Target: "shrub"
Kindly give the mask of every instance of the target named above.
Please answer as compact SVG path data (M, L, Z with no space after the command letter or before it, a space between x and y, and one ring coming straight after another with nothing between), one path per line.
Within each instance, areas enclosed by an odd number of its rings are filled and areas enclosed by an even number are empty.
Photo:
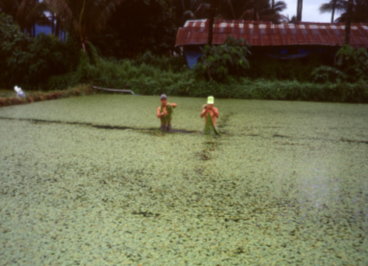
M60 75L66 73L74 68L75 62L74 58L76 55L73 51L72 47L65 43L61 42L55 37L51 35L47 36L42 34L33 39L30 43L28 49L31 55L29 59L30 62L28 66L28 74L26 82L34 87L43 88L49 78L53 76Z
M249 67L249 62L247 58L250 54L248 47L243 40L239 40L229 37L223 45L215 46L205 46L203 50L203 54L195 68L195 72L197 77L212 81L223 82L227 82L230 76L236 77L237 76L243 76Z
M346 45L339 50L336 55L336 66L347 75L349 81L353 82L360 79L368 79L368 53L366 49L362 48L356 49L350 46Z
M362 82L356 83L349 83L345 82L335 83L322 83L302 82L294 80L287 80L283 81L273 80L256 79L228 77L226 84L212 80L198 79L193 71L187 70L176 72L169 70L163 70L155 66L145 63L139 63L129 60L110 60L100 57L96 54L89 55L82 53L80 57L80 61L77 71L58 77L53 78L49 81L54 83L55 88L61 84L70 86L81 82L105 87L118 88L128 88L139 94L155 95L165 93L172 95L203 97L213 95L217 97L228 98L266 99L281 100L297 100L330 101L368 102L368 89L366 83Z
M169 71L181 71L185 69L186 67L186 63L184 57L180 56L163 56L155 55L149 51L141 55L136 58L135 63L138 65L145 64L157 67L162 70Z
M347 75L338 69L334 67L326 66L321 66L314 69L311 74L311 77L313 81L318 83L335 82L339 83L347 80Z
M72 42L64 43L52 36L40 35L34 38L31 38L20 30L18 26L12 21L11 17L0 13L0 67L2 71L0 73L0 86L5 87L12 87L16 84L31 89L37 88L46 89L47 81L51 76L62 74L72 70L75 66L77 62L78 54L74 52L74 48Z
M316 56L309 56L305 58L291 59L285 60L274 58L268 56L266 51L259 51L258 54L249 58L251 67L247 71L246 75L254 79L260 79L283 80L295 80L302 81L306 82L311 81L311 77L310 73L317 67L321 66L321 59ZM325 59L325 64L329 64L329 60Z
M18 26L14 23L11 17L0 12L0 43L1 41L0 50L0 70L0 86L4 87L8 87L16 84L23 85L24 83L23 77L27 75L27 67L31 54L26 50L30 42L30 38L20 30Z

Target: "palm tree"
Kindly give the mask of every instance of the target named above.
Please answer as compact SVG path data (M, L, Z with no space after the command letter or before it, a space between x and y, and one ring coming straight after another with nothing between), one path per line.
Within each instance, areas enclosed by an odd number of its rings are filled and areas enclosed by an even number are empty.
M212 45L213 27L214 21L219 3L219 0L179 0L179 6L178 10L181 17L180 25L188 19L204 18L208 18L208 45Z
M276 23L286 20L284 16L279 13L286 8L286 3L283 1L274 1L270 4L268 0L252 0L248 1L236 0L232 0L228 1L223 1L220 10L221 16L227 19L234 19L257 20L272 21Z
M108 19L119 4L123 2L123 0L45 0L48 7L52 12L54 12L57 18L65 29L72 35L79 40L83 51L86 52L86 46L91 36L102 30L106 24Z
M176 7L177 15L179 18L179 24L181 25L188 19L205 18L208 16L208 12L210 5L211 4L203 0L176 0L176 4L175 2Z
M368 23L368 1L366 0L353 0L351 4L351 22L357 23L361 22L366 23ZM349 13L348 11L349 7L349 3L350 2L346 1L346 7L344 11L341 15L337 20L339 22L346 22L349 18Z
M349 45L350 41L350 36L351 26L352 16L353 4L353 0L348 0L347 15L345 30L345 44L348 45Z
M320 10L322 13L327 12L331 12L333 13L332 17L331 22L345 22L349 19L349 15L351 18L351 22L368 22L368 1L366 0L353 0L351 3L351 12L350 16L348 10L349 5L349 1L347 0L331 0L330 1L322 5L321 4ZM340 17L336 19L334 18L335 14L336 11L340 11L341 15ZM335 1L335 6L333 2L334 2Z
M46 10L46 5L36 0L0 0L0 10L5 13L11 16L15 22L19 25L22 30L28 32L29 34L33 34L33 29L35 24L46 24L46 18L44 14L45 8Z
M212 45L213 25L215 17L227 19L263 20L277 22L284 21L287 19L279 13L286 8L285 2L281 1L273 2L271 6L269 0L196 0L179 0L179 13L181 12L184 19L204 18L208 18L208 44Z
M331 12L331 22L332 24L335 20L335 15L336 11L340 11L341 12L346 10L346 1L344 0L330 0L329 2L321 5L320 8L320 12L322 13Z
M303 3L303 0L297 0L297 9L296 18L297 22L301 22L302 20Z

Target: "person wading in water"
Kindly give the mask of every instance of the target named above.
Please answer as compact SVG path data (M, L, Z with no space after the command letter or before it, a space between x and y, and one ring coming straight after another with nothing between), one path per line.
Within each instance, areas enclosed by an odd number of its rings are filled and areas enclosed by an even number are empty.
M218 108L214 107L214 97L210 95L207 99L207 104L204 105L201 112L200 117L205 117L205 126L204 133L207 134L213 134L219 135L219 134L216 127L217 118L219 117L219 112Z
M160 97L161 105L157 108L156 115L159 118L161 122L160 130L169 132L171 129L171 124L173 109L176 108L177 104L175 103L168 103L167 100L167 96L164 94L163 93Z

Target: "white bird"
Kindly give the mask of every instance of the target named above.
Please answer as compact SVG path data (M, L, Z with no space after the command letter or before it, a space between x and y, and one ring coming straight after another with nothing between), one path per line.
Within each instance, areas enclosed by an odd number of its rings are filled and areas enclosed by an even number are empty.
M24 98L26 97L25 93L22 89L21 87L15 86L14 85L14 89L18 97Z

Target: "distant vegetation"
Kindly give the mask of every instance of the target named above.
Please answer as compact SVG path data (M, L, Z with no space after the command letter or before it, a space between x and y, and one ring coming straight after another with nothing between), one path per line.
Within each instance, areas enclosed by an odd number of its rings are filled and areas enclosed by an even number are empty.
M179 95L203 96L210 94L221 97L253 98L367 102L368 55L366 50L345 46L337 54L333 64L322 65L318 59L311 58L306 61L280 61L265 58L261 59L253 57L251 53L252 49L242 40L229 39L223 46L204 46L203 55L194 71L188 69L182 56L173 56L175 34L178 27L188 18L204 18L211 16L232 19L270 20L276 22L288 20L279 13L287 6L281 1L256 1L252 5L251 1L180 1L158 0L110 1L102 2L82 0L74 1L64 0L46 1L31 8L31 3L24 0L11 1L0 0L0 66L0 88L9 89L16 85L24 87L28 90L59 90L83 84L91 84L108 87L132 89L141 94L157 94L163 92ZM57 37L41 35L37 37L32 37L32 25L49 23L43 10L49 10L54 23L52 29L55 35L62 30L68 31L68 41L60 41Z

